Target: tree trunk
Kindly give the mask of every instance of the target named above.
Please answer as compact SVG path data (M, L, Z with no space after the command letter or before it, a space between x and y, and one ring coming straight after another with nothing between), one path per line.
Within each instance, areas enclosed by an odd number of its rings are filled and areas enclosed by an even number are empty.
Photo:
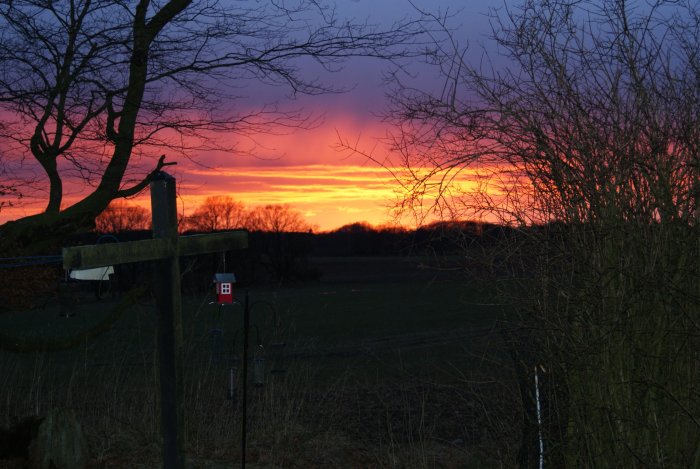
M63 193L62 182L61 178L55 168L52 172L47 171L49 178L50 187L49 196L49 200L45 211L52 213L59 213L61 205Z

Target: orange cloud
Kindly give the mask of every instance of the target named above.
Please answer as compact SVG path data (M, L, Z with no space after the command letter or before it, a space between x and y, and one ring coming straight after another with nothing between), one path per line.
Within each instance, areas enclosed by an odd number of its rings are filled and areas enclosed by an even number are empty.
M185 180L180 187L186 212L197 206L207 196L217 194L228 194L249 206L282 203L290 204L305 213L309 221L323 229L330 229L356 221L367 221L374 224L381 224L390 221L389 207L397 200L399 185L392 175L400 172L402 168L384 168L375 166L310 164L279 167L239 167L220 170L216 169L195 169L188 172ZM462 189L467 189L475 184L465 172L461 180Z
M216 193L226 193L250 206L282 203L289 204L305 213L309 222L323 229L329 229L358 220L365 220L375 224L387 221L387 205L395 196L395 183L388 172L382 168L353 166L311 165L295 165L282 168L246 167L225 170L207 169L198 169L190 171L180 186L186 212L197 206L205 198Z

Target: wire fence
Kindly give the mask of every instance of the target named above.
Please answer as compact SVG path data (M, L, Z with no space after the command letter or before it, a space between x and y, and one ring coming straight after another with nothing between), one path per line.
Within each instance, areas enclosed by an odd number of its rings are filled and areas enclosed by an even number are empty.
M63 263L63 255L46 255L44 256L27 256L5 257L0 258L0 269L6 269L31 266L51 265L51 266Z
M254 289L248 366L254 388L250 397L251 439L255 448L272 435L292 434L308 427L310 433L342 431L364 441L370 434L373 441L393 441L397 448L416 439L426 445L446 441L444 453L464 460L465 447L483 439L485 432L495 440L512 444L514 429L510 408L474 398L475 393L509 399L506 383L500 379L508 373L508 357L503 351L497 325L485 324L431 331L419 326L406 331L402 309L420 310L415 319L445 314L442 310L450 302L406 294L426 286L419 282L406 286L391 283L361 287L356 283L261 287ZM58 301L27 311L14 311L0 316L0 328L14 347L0 352L0 372L10 384L0 391L0 402L8 403L0 413L0 426L9 427L16 415L40 415L50 408L63 405L75 410L103 461L123 457L115 440L133 438L135 428L143 440L157 440L156 320L155 307L147 284L143 294L128 297L127 288L117 290L118 295L98 298L90 294L87 282L76 281L77 289L70 292L74 316L61 316ZM188 405L188 441L204 455L231 448L239 433L242 350L242 312L240 306L219 307L213 286L209 291L183 296L183 333L185 337L185 392ZM2 258L4 273L15 268L57 267L61 256ZM373 307L374 300L394 296L399 307L383 304L384 314L397 323L372 325L380 316L364 315L363 308ZM488 418L499 422L498 429L488 429L478 406L487 406ZM502 305L461 303L463 308L497 309ZM384 463L385 467L414 467L415 461ZM65 278L54 271L53 280L57 289ZM351 326L373 318L359 331ZM277 455L293 452L294 448L278 449ZM11 335L24 336L24 341L12 340ZM403 332L389 333L394 326Z

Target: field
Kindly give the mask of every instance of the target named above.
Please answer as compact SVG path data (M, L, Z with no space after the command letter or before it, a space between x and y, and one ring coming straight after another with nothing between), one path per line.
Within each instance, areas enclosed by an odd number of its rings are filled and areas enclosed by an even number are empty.
M250 387L247 461L253 467L498 467L496 462L510 459L517 441L517 417L513 413L509 367L495 324L506 312L485 289L444 263L440 268L427 267L433 260L413 258L325 258L312 261L322 275L319 281L248 289L251 307L251 356L265 371L253 377L261 383ZM8 428L16 418L41 414L56 405L73 409L84 427L94 467L156 467L159 456L157 390L155 363L155 309L148 296L127 309L107 332L68 351L23 353L3 352L0 356L0 372L8 384L0 392L0 424ZM242 337L242 306L214 306L212 293L183 297L187 423L187 452L191 467L232 467L240 458L240 380ZM0 330L9 335L32 339L65 337L90 328L112 313L121 298L95 299L84 293L70 318L59 315L58 306L49 304L38 310L0 314ZM228 400L230 368L238 370L236 399Z

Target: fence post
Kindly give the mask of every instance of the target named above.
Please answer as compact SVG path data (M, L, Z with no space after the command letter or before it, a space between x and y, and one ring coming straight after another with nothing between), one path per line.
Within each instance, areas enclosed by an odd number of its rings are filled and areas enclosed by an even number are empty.
M184 432L185 428L183 394L183 337L181 307L179 262L177 232L176 180L165 172L159 172L150 183L152 214L152 226L154 238L166 239L173 243L174 251L172 257L154 262L155 287L157 307L159 373L161 404L161 424L163 468L184 469Z

